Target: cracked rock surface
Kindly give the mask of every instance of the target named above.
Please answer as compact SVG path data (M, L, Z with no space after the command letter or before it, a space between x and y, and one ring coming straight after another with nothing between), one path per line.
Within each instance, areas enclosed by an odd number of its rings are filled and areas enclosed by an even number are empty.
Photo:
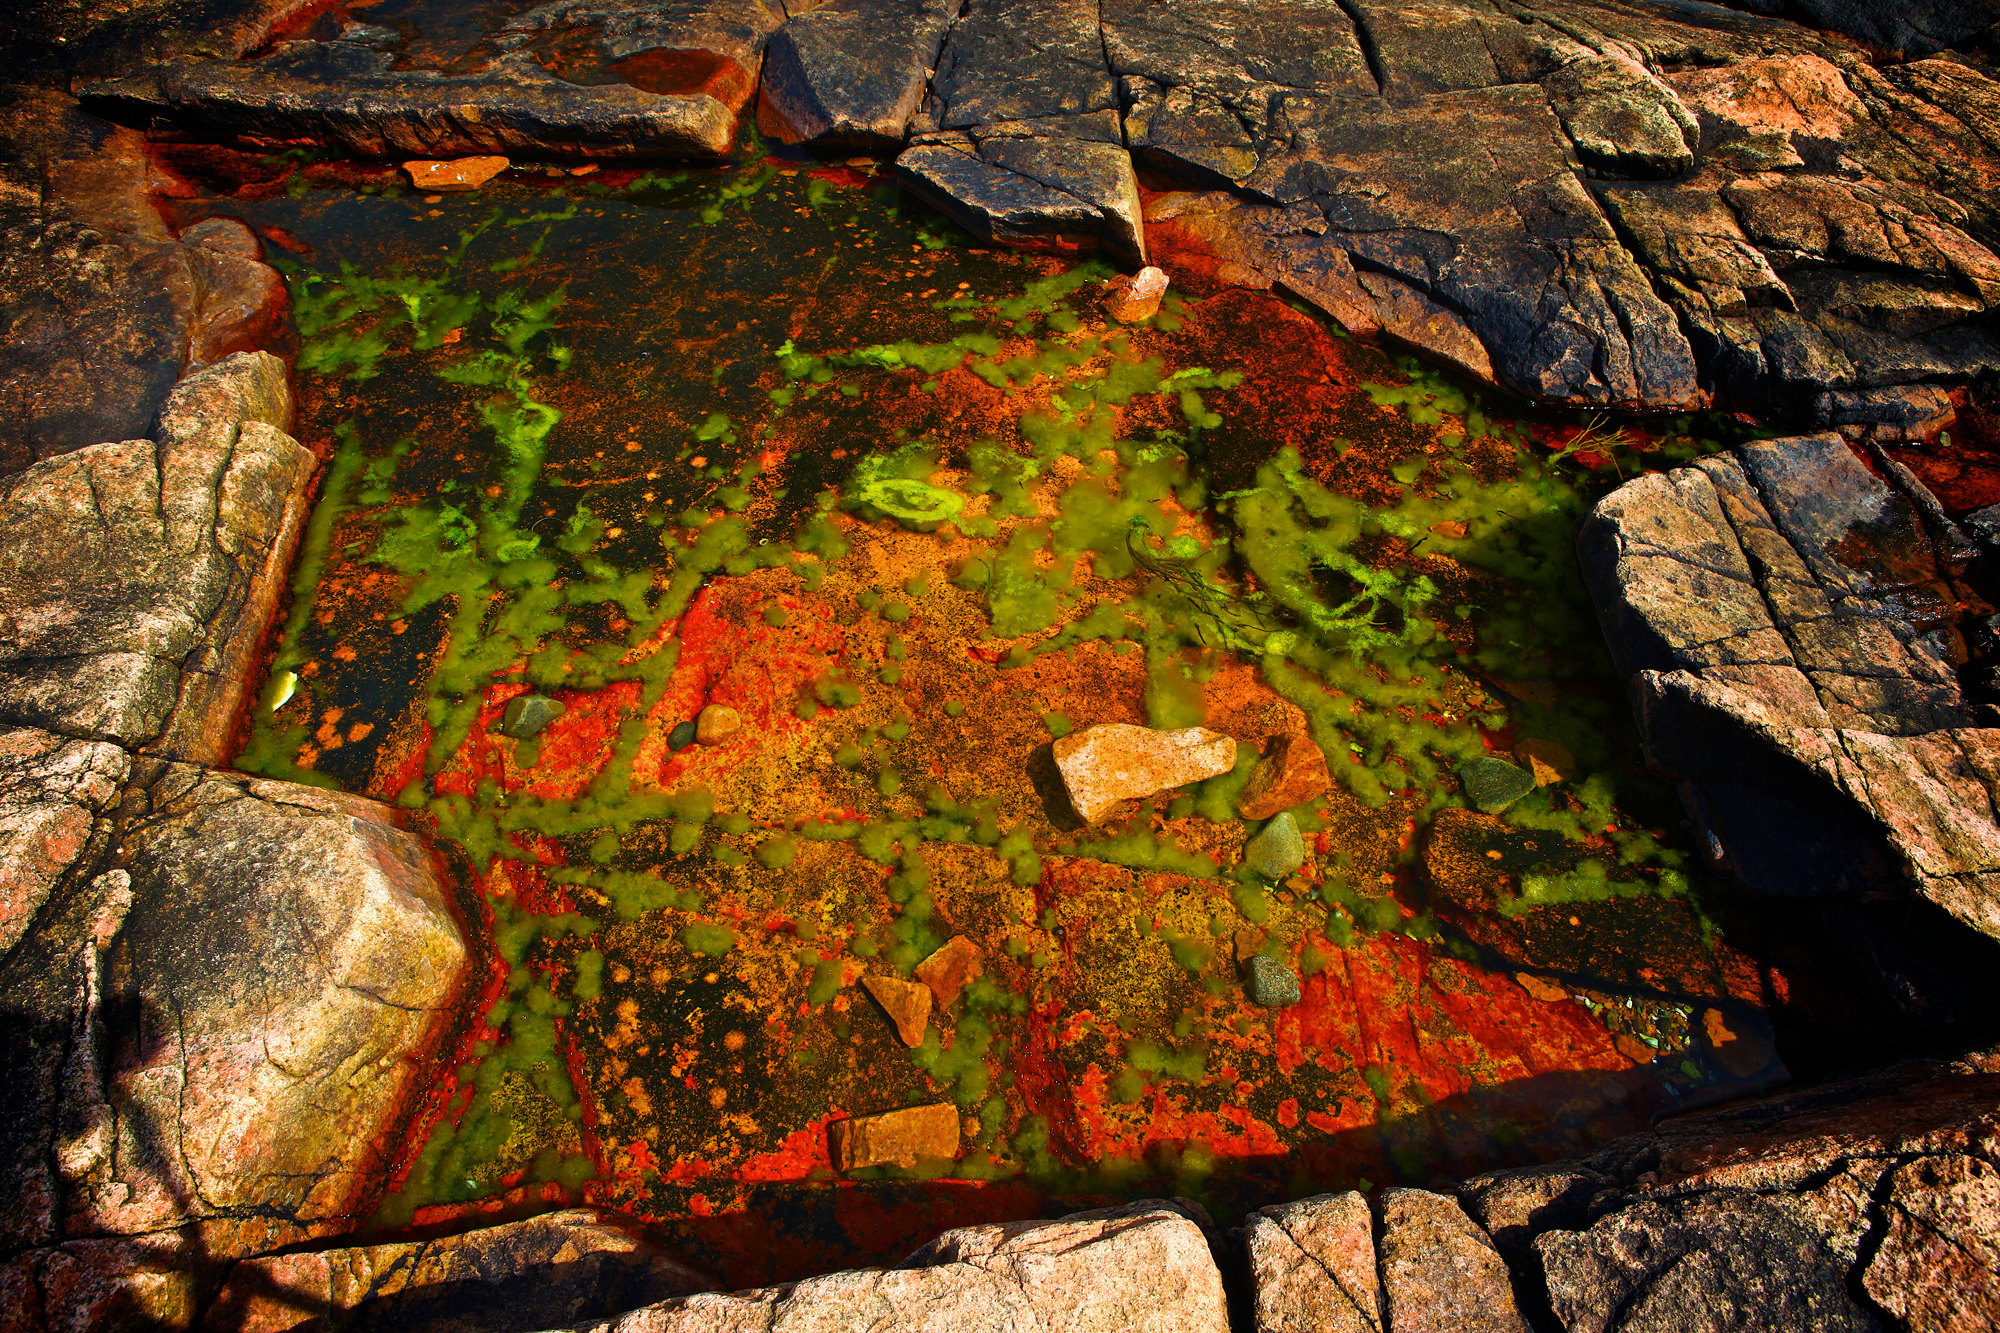
M1874 475L1836 433L1754 442L1670 473L1641 476L1599 502L1578 535L1582 564L1617 666L1635 700L1650 763L1679 782L1710 859L1762 893L1803 896L1914 891L1988 937L2000 938L2000 828L1992 815L2000 788L2000 736L1990 706L1967 697L1956 674L1964 653L1954 630L1965 541L1910 477L1917 499Z

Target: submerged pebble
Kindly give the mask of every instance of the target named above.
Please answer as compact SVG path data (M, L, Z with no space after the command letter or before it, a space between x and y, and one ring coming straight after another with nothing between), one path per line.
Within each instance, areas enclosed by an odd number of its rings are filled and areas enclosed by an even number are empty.
M1265 1008L1284 1008L1299 1004L1301 997L1301 989L1298 977L1290 968L1276 959L1261 954L1251 958L1246 969L1245 993L1252 1003Z
M740 714L734 709L720 704L710 704L702 709L695 722L697 741L704 745L714 745L740 730L742 724Z
M1306 849L1295 819L1289 811L1280 813L1246 844L1244 851L1245 863L1267 879L1280 880L1295 871L1304 863Z
M698 726L694 720L680 722L670 733L668 739L668 746L671 751L677 752L696 743L698 736Z
M1487 757L1471 761L1457 770L1467 798L1479 810L1490 814L1499 813L1536 788L1537 784L1534 773L1501 759Z
M562 702L541 695L527 694L514 697L504 708L499 726L501 734L516 739L528 739L537 735L548 725L567 710Z

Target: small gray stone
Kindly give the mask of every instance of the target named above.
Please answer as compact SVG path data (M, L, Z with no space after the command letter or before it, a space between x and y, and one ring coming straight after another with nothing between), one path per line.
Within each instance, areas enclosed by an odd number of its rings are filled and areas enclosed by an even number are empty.
M1488 757L1470 761L1457 770L1467 798L1482 812L1498 813L1535 789L1536 785L1532 772L1500 759Z
M566 707L562 702L537 694L515 696L505 707L499 727L501 734L512 738L525 740L535 736L566 711Z
M1260 832L1247 843L1244 850L1244 861L1262 876L1273 880L1280 880L1297 870L1305 859L1305 846L1294 817L1288 810L1272 818Z
M677 752L695 744L698 738L698 726L696 721L688 720L680 723L671 732L668 739L668 747L671 752Z
M1276 959L1261 954L1251 957L1246 968L1246 994L1253 1004L1267 1008L1285 1008L1299 1003L1301 996L1300 981L1292 970Z

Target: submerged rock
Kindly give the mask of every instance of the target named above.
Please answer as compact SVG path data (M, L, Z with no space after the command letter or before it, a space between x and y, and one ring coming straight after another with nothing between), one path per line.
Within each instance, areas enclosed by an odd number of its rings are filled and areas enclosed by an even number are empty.
M1490 814L1497 814L1534 790L1538 784L1534 773L1498 758L1482 757L1463 765L1457 770L1467 799L1480 811Z
M1298 974L1278 960L1262 953L1249 958L1245 968L1247 998L1254 1004L1266 1008L1283 1008L1298 1004L1301 998L1301 989Z
M1238 815L1247 820L1262 820L1303 804L1331 790L1332 782L1324 754L1311 738L1298 733L1272 737L1237 800Z
M828 1126L831 1156L836 1170L846 1172L878 1165L913 1166L921 1159L949 1159L957 1157L960 1139L960 1116L955 1104L942 1103L832 1121Z
M1152 317L1158 312L1160 303L1168 288L1168 277L1160 268L1148 266L1127 280L1115 285L1106 304L1106 312L1120 323L1136 323Z
M906 1046L914 1049L923 1043L933 1007L933 993L927 984L914 983L888 976L863 977L862 984L876 1000L896 1028L899 1037Z
M918 964L914 970L916 977L933 993L940 1008L948 1008L955 1002L966 985L983 974L983 957L980 949L964 936L954 937Z
M1277 815L1255 836L1246 843L1244 850L1244 862L1267 880L1281 880L1298 869L1305 860L1306 848L1296 821L1287 809Z
M703 745L715 745L737 733L742 728L742 720L738 711L725 705L711 704L704 707L696 718L696 740Z
M449 161L425 160L410 160L400 164L413 185L421 191L433 193L472 192L510 166L507 156L488 156L460 157Z
M1528 769L1533 776L1537 786L1546 786L1569 780L1577 770L1574 755L1558 742L1526 737L1514 746L1514 756L1517 762Z
M1054 741L1053 754L1072 804L1089 825L1103 823L1126 799L1141 798L1226 773L1234 767L1237 743L1230 737L1199 727L1163 731L1127 724L1111 723L1094 726Z
M474 1328L492 1333L522 1333L557 1328L712 1289L711 1283L641 1236L637 1226L601 1209L577 1208L428 1240L304 1252L247 1260L237 1264L209 1306L202 1328L217 1333L251 1329L272 1333L332 1319L347 1327L395 1329L408 1333L453 1333Z
M502 713L498 729L503 735L516 739L528 739L537 735L567 710L561 701L537 694L523 694L509 700Z

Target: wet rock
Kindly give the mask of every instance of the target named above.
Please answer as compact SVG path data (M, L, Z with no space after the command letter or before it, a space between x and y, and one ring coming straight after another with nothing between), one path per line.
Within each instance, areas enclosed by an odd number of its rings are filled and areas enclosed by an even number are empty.
M949 1159L957 1157L960 1138L960 1116L954 1104L942 1103L832 1121L828 1126L831 1156L836 1170L846 1172L878 1165L915 1166L920 1158Z
M670 751L678 752L697 743L699 732L697 720L684 720L676 725L669 734L667 743Z
M933 1004L933 992L927 985L909 982L890 976L864 977L862 984L877 1001L896 1028L899 1037L907 1047L916 1048L924 1042Z
M0 523L16 536L0 557L0 720L208 763L220 761L259 641L272 616L302 523L313 456L285 434L291 407L282 363L265 352L235 355L182 381L161 412L157 439L97 445L58 456L0 483Z
M1524 1333L1528 1327L1517 1308L1508 1270L1490 1239L1451 1197L1415 1189L1391 1188L1381 1195L1380 1268L1389 1327L1400 1333Z
M1781 1208L1752 1194L1729 1192L1684 1199L1641 1202L1613 1213L1581 1232L1553 1231L1533 1245L1545 1271L1551 1305L1566 1327L1574 1329L1666 1329L1709 1319L1718 1308L1736 1311L1735 1326L1748 1330L1810 1329L1859 1333L1879 1326L1851 1300L1840 1265L1817 1236Z
M478 73L457 75L422 69L395 69L396 55L355 42L287 42L264 59L228 62L184 57L86 87L80 93L88 109L116 122L173 129L202 138L304 140L357 156L442 158L556 153L586 157L716 157L728 154L734 142L735 108L708 93L658 94L622 82L585 86L552 75L527 52L504 54Z
M1253 769L1237 802L1238 815L1247 820L1261 820L1303 804L1331 790L1331 778L1323 752L1311 738L1300 733L1271 737L1262 756Z
M956 1333L1013 1333L1033 1329L1063 1329L1075 1333L1117 1333L1140 1328L1163 1333L1226 1333L1230 1326L1224 1289L1203 1228L1207 1217L1192 1203L1151 1201L1048 1220L991 1224L948 1231L892 1269L843 1272L810 1278L794 1286L685 1298L589 1327L590 1333L680 1333L777 1328L953 1329Z
M927 93L927 73L935 66L944 35L954 16L953 7L939 0L836 0L832 4L790 17L771 39L766 50L762 87L766 105L778 114L796 139L819 145L877 151L899 148Z
M1383 1333L1382 1310L1370 1211L1365 1196L1351 1191L1258 1210L1247 1217L1242 1236L1252 1284L1255 1326L1261 1333Z
M940 1008L948 1008L955 1002L966 985L983 974L983 957L978 947L963 935L954 937L917 965L914 972L918 980L928 987Z
M79 113L70 97L16 88L0 118L0 311L0 476L85 445L147 437L166 395L186 372L234 352L265 346L284 332L287 306L282 279L253 257L171 235L148 196L149 168L143 137Z
M1198 727L1164 731L1113 722L1094 726L1054 741L1054 757L1072 804L1088 824L1103 823L1124 800L1148 796L1231 771L1235 763L1236 741L1224 735Z
M1568 749L1556 742L1527 737L1515 745L1514 758L1532 774L1537 786L1546 786L1569 780L1576 772L1576 761Z
M1277 815L1254 837L1247 842L1244 849L1244 862L1268 880L1279 880L1293 873L1305 862L1306 849L1296 821L1287 809Z
M489 156L466 157L445 161L419 159L404 162L400 165L414 187L428 193L472 192L509 167L510 161L506 156Z
M519 1333L563 1327L711 1289L711 1283L638 1235L637 1227L614 1214L582 1207L431 1240L313 1251L239 1262L208 1308L202 1327L215 1333L279 1333L311 1322L336 1321L342 1328L394 1330L416 1333Z
M1572 996L1569 988L1557 982L1529 973L1516 973L1514 978L1520 986L1536 999L1546 1002L1560 1002L1569 1000Z
M1837 435L1755 442L1687 469L1630 482L1600 503L1579 532L1579 552L1617 667L1634 696L1651 763L1679 780L1712 862L1767 893L1801 895L1916 890L1982 933L2000 938L2000 831L1991 814L2000 738L1963 695L1951 659L1952 596L1917 507L1867 470Z
M1254 1004L1264 1008L1287 1008L1300 1002L1301 988L1297 974L1282 962L1267 955L1259 954L1251 957L1245 967L1245 989L1247 998Z
M1738 1019L1734 1024L1723 1011L1711 1008L1703 1011L1701 1018L1702 1031L1710 1050L1722 1066L1731 1076L1739 1079L1752 1077L1770 1066L1778 1057L1769 1040Z
M528 739L537 735L567 710L561 701L537 694L523 694L511 698L503 710L498 728L502 735L517 739Z
M1447 808L1437 811L1424 844L1424 865L1433 887L1442 899L1474 912L1490 912L1512 894L1504 859L1508 826L1491 815L1460 808Z
M1155 267L1146 267L1128 281L1115 285L1106 304L1106 311L1113 319L1123 323L1136 323L1155 316L1168 286L1167 274Z
M397 828L392 810L361 798L169 764L128 795L115 860L128 900L67 1064L64 1118L52 1154L64 1180L69 1227L85 1234L132 1235L203 1219L205 1248L217 1257L253 1252L357 1225L387 1132L399 1124L407 1094L424 1085L426 1055L456 1015L469 968L466 949L425 844Z
M1534 790L1538 784L1534 773L1501 759L1486 757L1463 764L1457 771L1466 797L1478 810L1490 814L1498 813Z
M741 730L742 722L740 714L734 709L724 705L711 704L704 707L696 719L696 740L703 745L715 745Z
M17 945L60 881L80 862L88 863L93 843L101 853L107 817L130 769L130 756L115 746L99 742L72 740L39 730L0 728L0 957Z

